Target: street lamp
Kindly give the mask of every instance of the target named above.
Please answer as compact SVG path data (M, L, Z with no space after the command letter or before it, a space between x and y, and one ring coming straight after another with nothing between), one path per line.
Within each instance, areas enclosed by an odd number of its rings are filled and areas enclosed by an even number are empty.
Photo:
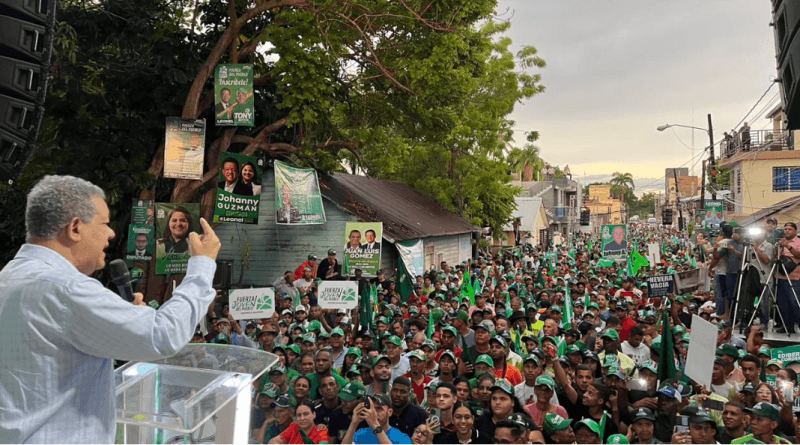
M672 127L681 127L705 131L709 137L710 144L708 148L712 171L716 169L714 151L713 130L711 114L707 114L708 122L708 129L698 127L675 124L668 124L657 127L657 131L663 131ZM716 200L716 176L712 176L711 180L712 186L712 198ZM705 200L704 198L705 188L705 182L703 179L703 185L701 193L701 205L703 205ZM703 170L703 177L705 177L705 170ZM677 188L677 181L676 186Z

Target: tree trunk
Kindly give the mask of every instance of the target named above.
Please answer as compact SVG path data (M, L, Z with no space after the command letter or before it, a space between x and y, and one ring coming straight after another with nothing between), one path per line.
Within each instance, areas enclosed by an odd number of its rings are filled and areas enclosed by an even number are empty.
M533 166L529 164L525 164L524 168L523 169L523 181L524 181L528 182L533 181Z

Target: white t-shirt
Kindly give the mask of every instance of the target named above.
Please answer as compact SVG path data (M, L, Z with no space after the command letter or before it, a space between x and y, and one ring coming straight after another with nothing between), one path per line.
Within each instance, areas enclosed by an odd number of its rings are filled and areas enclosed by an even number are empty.
M629 344L627 340L621 344L622 352L633 360L637 367L646 361L650 359L650 349L643 341L639 346L635 348Z
M391 379L392 383L396 377L404 375L410 371L410 363L407 357L401 356L398 364L391 367L392 371L392 375Z
M534 392L534 386L527 386L525 381L515 386L515 396L523 406L524 406L530 403L529 400L532 400L532 404L537 402L537 398ZM557 395L555 392L551 398L550 403L555 405L559 405L559 400Z

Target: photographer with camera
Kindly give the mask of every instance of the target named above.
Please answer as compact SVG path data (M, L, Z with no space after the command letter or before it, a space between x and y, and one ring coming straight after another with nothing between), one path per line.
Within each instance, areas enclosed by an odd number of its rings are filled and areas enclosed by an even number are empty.
M752 261L749 263L753 265L759 270L760 284L763 286L770 286L766 281L774 255L774 245L766 240L767 234L767 230L756 229L756 230L751 229L748 233L751 237L750 244L752 248L751 252L758 258L758 261ZM762 298L759 304L759 316L762 326L766 327L769 320L769 298Z
M794 333L794 323L800 323L800 309L795 295L800 294L800 268L796 267L800 260L800 239L797 235L797 225L791 221L784 225L784 238L779 241L780 255L777 278L777 303L785 321L784 332ZM788 277L784 275L784 269L788 273Z

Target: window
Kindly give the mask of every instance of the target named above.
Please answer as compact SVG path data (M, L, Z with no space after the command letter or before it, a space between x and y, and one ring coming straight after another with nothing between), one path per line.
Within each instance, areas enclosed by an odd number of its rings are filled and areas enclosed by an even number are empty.
M773 192L796 191L800 191L800 167L773 167Z

